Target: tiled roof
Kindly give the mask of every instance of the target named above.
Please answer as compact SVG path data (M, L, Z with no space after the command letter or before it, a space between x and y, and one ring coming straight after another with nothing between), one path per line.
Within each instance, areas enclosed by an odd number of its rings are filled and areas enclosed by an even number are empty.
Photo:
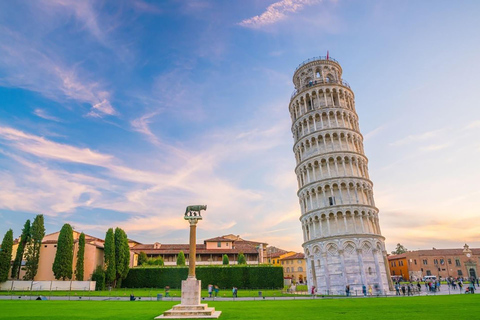
M306 256L302 253L296 253L296 254L279 259L282 260L287 260L304 259L305 257Z
M463 249L458 248L460 249L437 249L421 250L409 251L405 253L397 255L389 255L387 259L391 260L408 257L412 255L425 256L433 256L452 255L456 255L460 256L464 255L463 250ZM470 248L470 249L474 255L480 255L480 248Z
M206 242L233 242L234 240L229 239L222 236L221 237L217 237L209 239L204 240L204 244Z
M236 254L240 253L249 254L258 254L258 251L250 246L235 246L235 248L206 249L206 244L196 244L196 250L197 254ZM185 254L189 253L189 244L164 244L158 249L153 249L153 247L148 249L137 249L137 246L130 249L136 253L144 252L147 254L154 254L158 255L165 254L177 254L182 250Z

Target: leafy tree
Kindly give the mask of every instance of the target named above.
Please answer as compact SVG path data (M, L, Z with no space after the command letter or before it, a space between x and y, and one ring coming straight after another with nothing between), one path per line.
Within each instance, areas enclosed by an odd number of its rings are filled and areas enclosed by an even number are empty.
M45 235L44 218L42 214L36 216L32 224L31 229L31 237L27 245L27 252L25 256L26 260L26 273L23 280L33 280L37 273L38 269L38 264L40 255L41 241Z
M92 281L96 281L96 285L95 290L99 291L105 289L105 272L103 268L99 264L95 270L92 275Z
M401 254L407 252L408 250L408 249L404 247L404 246L399 243L397 243L396 249L393 251L392 252L393 255Z
M113 228L109 228L107 232L105 237L104 250L104 258L106 271L105 274L105 280L107 284L113 284L115 280L116 275L115 252L115 239L114 235Z
M124 230L117 227L114 234L115 244L115 254L116 274L115 279L114 286L116 286L118 282L125 278L127 275L129 270L130 256L130 249L128 243L128 238Z
M185 264L185 256L183 251L180 251L177 257L176 265L179 266L185 266L186 262Z
M12 267L11 276L14 279L19 279L19 276L21 268L21 264L23 259L25 248L31 237L31 224L30 220L27 220L24 225L17 249L15 259Z
M222 260L223 265L229 265L229 259L227 255L225 253L223 256L223 262Z
M148 259L148 258L145 252L141 251L138 257L138 265L142 265L146 263Z
M73 269L73 248L74 244L73 237L73 230L70 224L64 224L61 230L58 238L57 247L55 258L52 269L56 280L60 279L64 280L72 278Z
M84 263L85 243L85 234L82 232L79 237L77 259L75 271L75 279L78 281L83 281L84 277Z
M10 270L11 260L12 256L13 238L13 233L12 229L9 229L6 233L3 239L0 250L0 283L5 282L8 278L8 274Z
M243 253L240 252L238 256L238 258L237 262L239 265L243 265L247 264L247 262Z
M156 258L154 258L146 259L148 260L144 263L147 265L154 266L152 265L160 266L164 266L164 261L162 257L160 256Z

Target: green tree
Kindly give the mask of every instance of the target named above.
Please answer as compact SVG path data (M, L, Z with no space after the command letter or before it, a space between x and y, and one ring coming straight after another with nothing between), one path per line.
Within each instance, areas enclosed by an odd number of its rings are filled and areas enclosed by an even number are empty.
M31 224L30 220L27 220L24 225L17 249L15 259L12 267L11 276L14 279L19 279L20 270L21 268L21 264L23 259L25 248L31 237Z
M396 249L393 251L392 252L393 255L401 254L407 252L408 250L408 249L404 247L404 246L399 243L397 243Z
M162 257L160 256L156 257L158 258L154 258L146 259L148 260L144 263L147 265L154 266L164 266L164 261Z
M147 262L148 258L145 252L141 251L138 257L138 265L143 265Z
M237 262L239 265L243 265L247 264L244 254L240 252L238 256L238 258Z
M38 269L38 265L40 254L41 241L45 235L44 218L43 214L38 214L35 218L32 224L31 229L31 237L27 245L27 252L25 256L26 260L26 273L23 280L33 280L37 273Z
M124 230L117 227L114 234L115 244L115 254L116 274L115 279L114 286L116 286L118 282L125 278L127 275L129 270L130 256L130 251L128 243L128 238Z
M223 262L222 260L223 265L229 265L229 259L227 255L225 253L223 256Z
M84 263L85 243L85 234L82 232L79 237L76 266L75 271L75 279L78 281L83 281L84 277Z
M109 228L107 232L105 237L104 250L105 271L105 279L106 283L110 285L114 283L116 275L115 252L115 240L113 228Z
M99 264L95 270L92 275L92 281L96 281L96 285L95 290L100 291L105 289L105 272L103 268Z
M61 230L58 238L57 247L55 258L52 268L56 280L60 279L64 280L72 278L73 268L73 248L74 244L73 237L73 229L70 224L64 224Z
M0 250L0 283L4 282L8 279L8 275L10 270L12 256L13 238L13 232L10 228L6 233L3 239Z
M176 265L179 266L185 266L186 262L185 264L185 256L183 251L180 251L177 257Z

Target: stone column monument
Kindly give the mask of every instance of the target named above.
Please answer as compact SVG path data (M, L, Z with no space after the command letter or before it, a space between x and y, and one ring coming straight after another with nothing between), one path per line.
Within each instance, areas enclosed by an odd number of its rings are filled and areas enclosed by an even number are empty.
M182 319L203 318L201 319L218 318L222 311L215 311L215 308L208 307L208 304L201 304L201 280L197 280L195 275L196 253L196 226L199 220L202 220L201 211L207 209L207 205L195 205L186 207L184 219L190 222L190 237L189 262L189 271L187 279L182 281L181 294L181 304L175 306L171 309L166 311L154 319Z

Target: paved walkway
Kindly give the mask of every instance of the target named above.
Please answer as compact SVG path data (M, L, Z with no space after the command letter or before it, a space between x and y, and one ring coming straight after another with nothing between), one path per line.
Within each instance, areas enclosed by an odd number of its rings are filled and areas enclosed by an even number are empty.
M295 295L297 296L279 297L274 297L270 296L266 297L243 297L235 298L229 297L207 298L202 298L202 301L208 302L209 301L252 301L275 300L301 300L324 299L349 299L354 298L359 299L372 298L376 298L377 296L352 295L351 297L341 296L324 296L318 295L314 296L308 295ZM129 296L80 296L76 295L70 296L49 296L47 291L45 296L48 300L93 301L129 301ZM441 288L441 290L434 293L422 291L420 294L416 293L411 297L422 296L449 295L463 294L465 290L449 290L446 286ZM36 295L0 295L0 300L35 300L40 296ZM156 301L158 297L136 297L136 301ZM391 292L387 295L382 295L378 297L398 298L402 298L405 296L396 296L395 292ZM180 301L180 297L163 297L160 301Z

